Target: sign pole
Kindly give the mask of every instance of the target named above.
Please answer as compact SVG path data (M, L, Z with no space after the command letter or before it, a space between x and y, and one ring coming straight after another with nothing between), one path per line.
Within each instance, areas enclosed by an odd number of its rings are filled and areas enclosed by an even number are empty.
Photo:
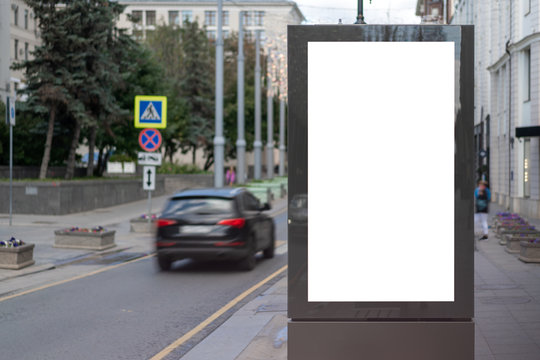
M152 191L150 190L148 190L148 223L150 224L152 219L151 218L151 214L152 204L151 195Z
M9 135L9 149L10 153L9 158L9 226L12 226L12 214L13 192L12 188L13 172L13 127L15 124L15 99L11 99L8 95L6 100L6 121L8 125L10 130Z
M10 144L9 146L10 148L9 173L10 178L9 191L9 226L12 226L12 214L13 192L12 188L13 172L13 126L10 122L9 129L10 127L10 140L9 138Z

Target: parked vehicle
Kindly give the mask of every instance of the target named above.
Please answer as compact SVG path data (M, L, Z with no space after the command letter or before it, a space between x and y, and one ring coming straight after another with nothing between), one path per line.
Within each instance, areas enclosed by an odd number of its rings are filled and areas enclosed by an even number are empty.
M157 260L160 269L169 270L174 261L187 258L198 260L229 260L238 261L239 267L245 270L252 270L256 264L256 254L262 250L264 258L270 258L274 257L275 237L275 227L273 219L264 213L271 208L268 202L262 205L254 195L244 188L213 188L209 189L195 189L179 192L169 199L160 217L156 222L157 228L156 240Z

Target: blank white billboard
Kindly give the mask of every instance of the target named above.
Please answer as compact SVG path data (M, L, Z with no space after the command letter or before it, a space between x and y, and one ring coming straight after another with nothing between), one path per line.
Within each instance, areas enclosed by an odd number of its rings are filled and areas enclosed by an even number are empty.
M453 42L308 42L308 302L454 302L454 123L455 51Z

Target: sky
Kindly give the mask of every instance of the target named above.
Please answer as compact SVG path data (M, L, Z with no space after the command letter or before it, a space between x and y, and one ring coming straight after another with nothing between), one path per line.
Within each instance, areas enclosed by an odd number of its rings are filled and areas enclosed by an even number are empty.
M358 0L295 0L307 20L307 24L337 24L341 18L344 24L351 24L356 21ZM417 0L371 0L371 5L369 0L364 0L364 15L366 23L371 24L419 24L420 18L415 15L416 4Z

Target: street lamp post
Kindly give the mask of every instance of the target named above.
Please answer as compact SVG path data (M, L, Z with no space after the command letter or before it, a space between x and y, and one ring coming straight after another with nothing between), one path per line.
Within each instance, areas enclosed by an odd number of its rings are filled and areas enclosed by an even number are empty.
M236 144L237 148L237 176L239 185L245 183L245 151L246 145L245 136L244 97L244 64L243 41L243 11L240 11L239 18L238 49L237 84L237 96L238 100L237 123L238 135Z
M216 54L216 70L215 90L216 94L215 109L215 126L214 149L214 187L223 187L224 183L224 148L225 140L223 136L223 68L224 64L223 55L222 19L222 4L223 0L218 0L217 25Z
M365 20L364 22L363 7L363 0L358 0L358 12L357 19L355 23L356 24L366 24ZM371 0L370 0L370 4L371 4Z
M266 147L267 151L267 178L272 180L273 176L274 167L273 164L273 148L274 150L273 141L273 82L272 65L271 51L269 48L267 58L267 143Z
M256 57L255 72L255 129L254 152L254 179L259 180L261 179L261 152L262 148L261 133L261 82L260 84L261 77L260 54L260 31L256 31L256 46L255 53Z

